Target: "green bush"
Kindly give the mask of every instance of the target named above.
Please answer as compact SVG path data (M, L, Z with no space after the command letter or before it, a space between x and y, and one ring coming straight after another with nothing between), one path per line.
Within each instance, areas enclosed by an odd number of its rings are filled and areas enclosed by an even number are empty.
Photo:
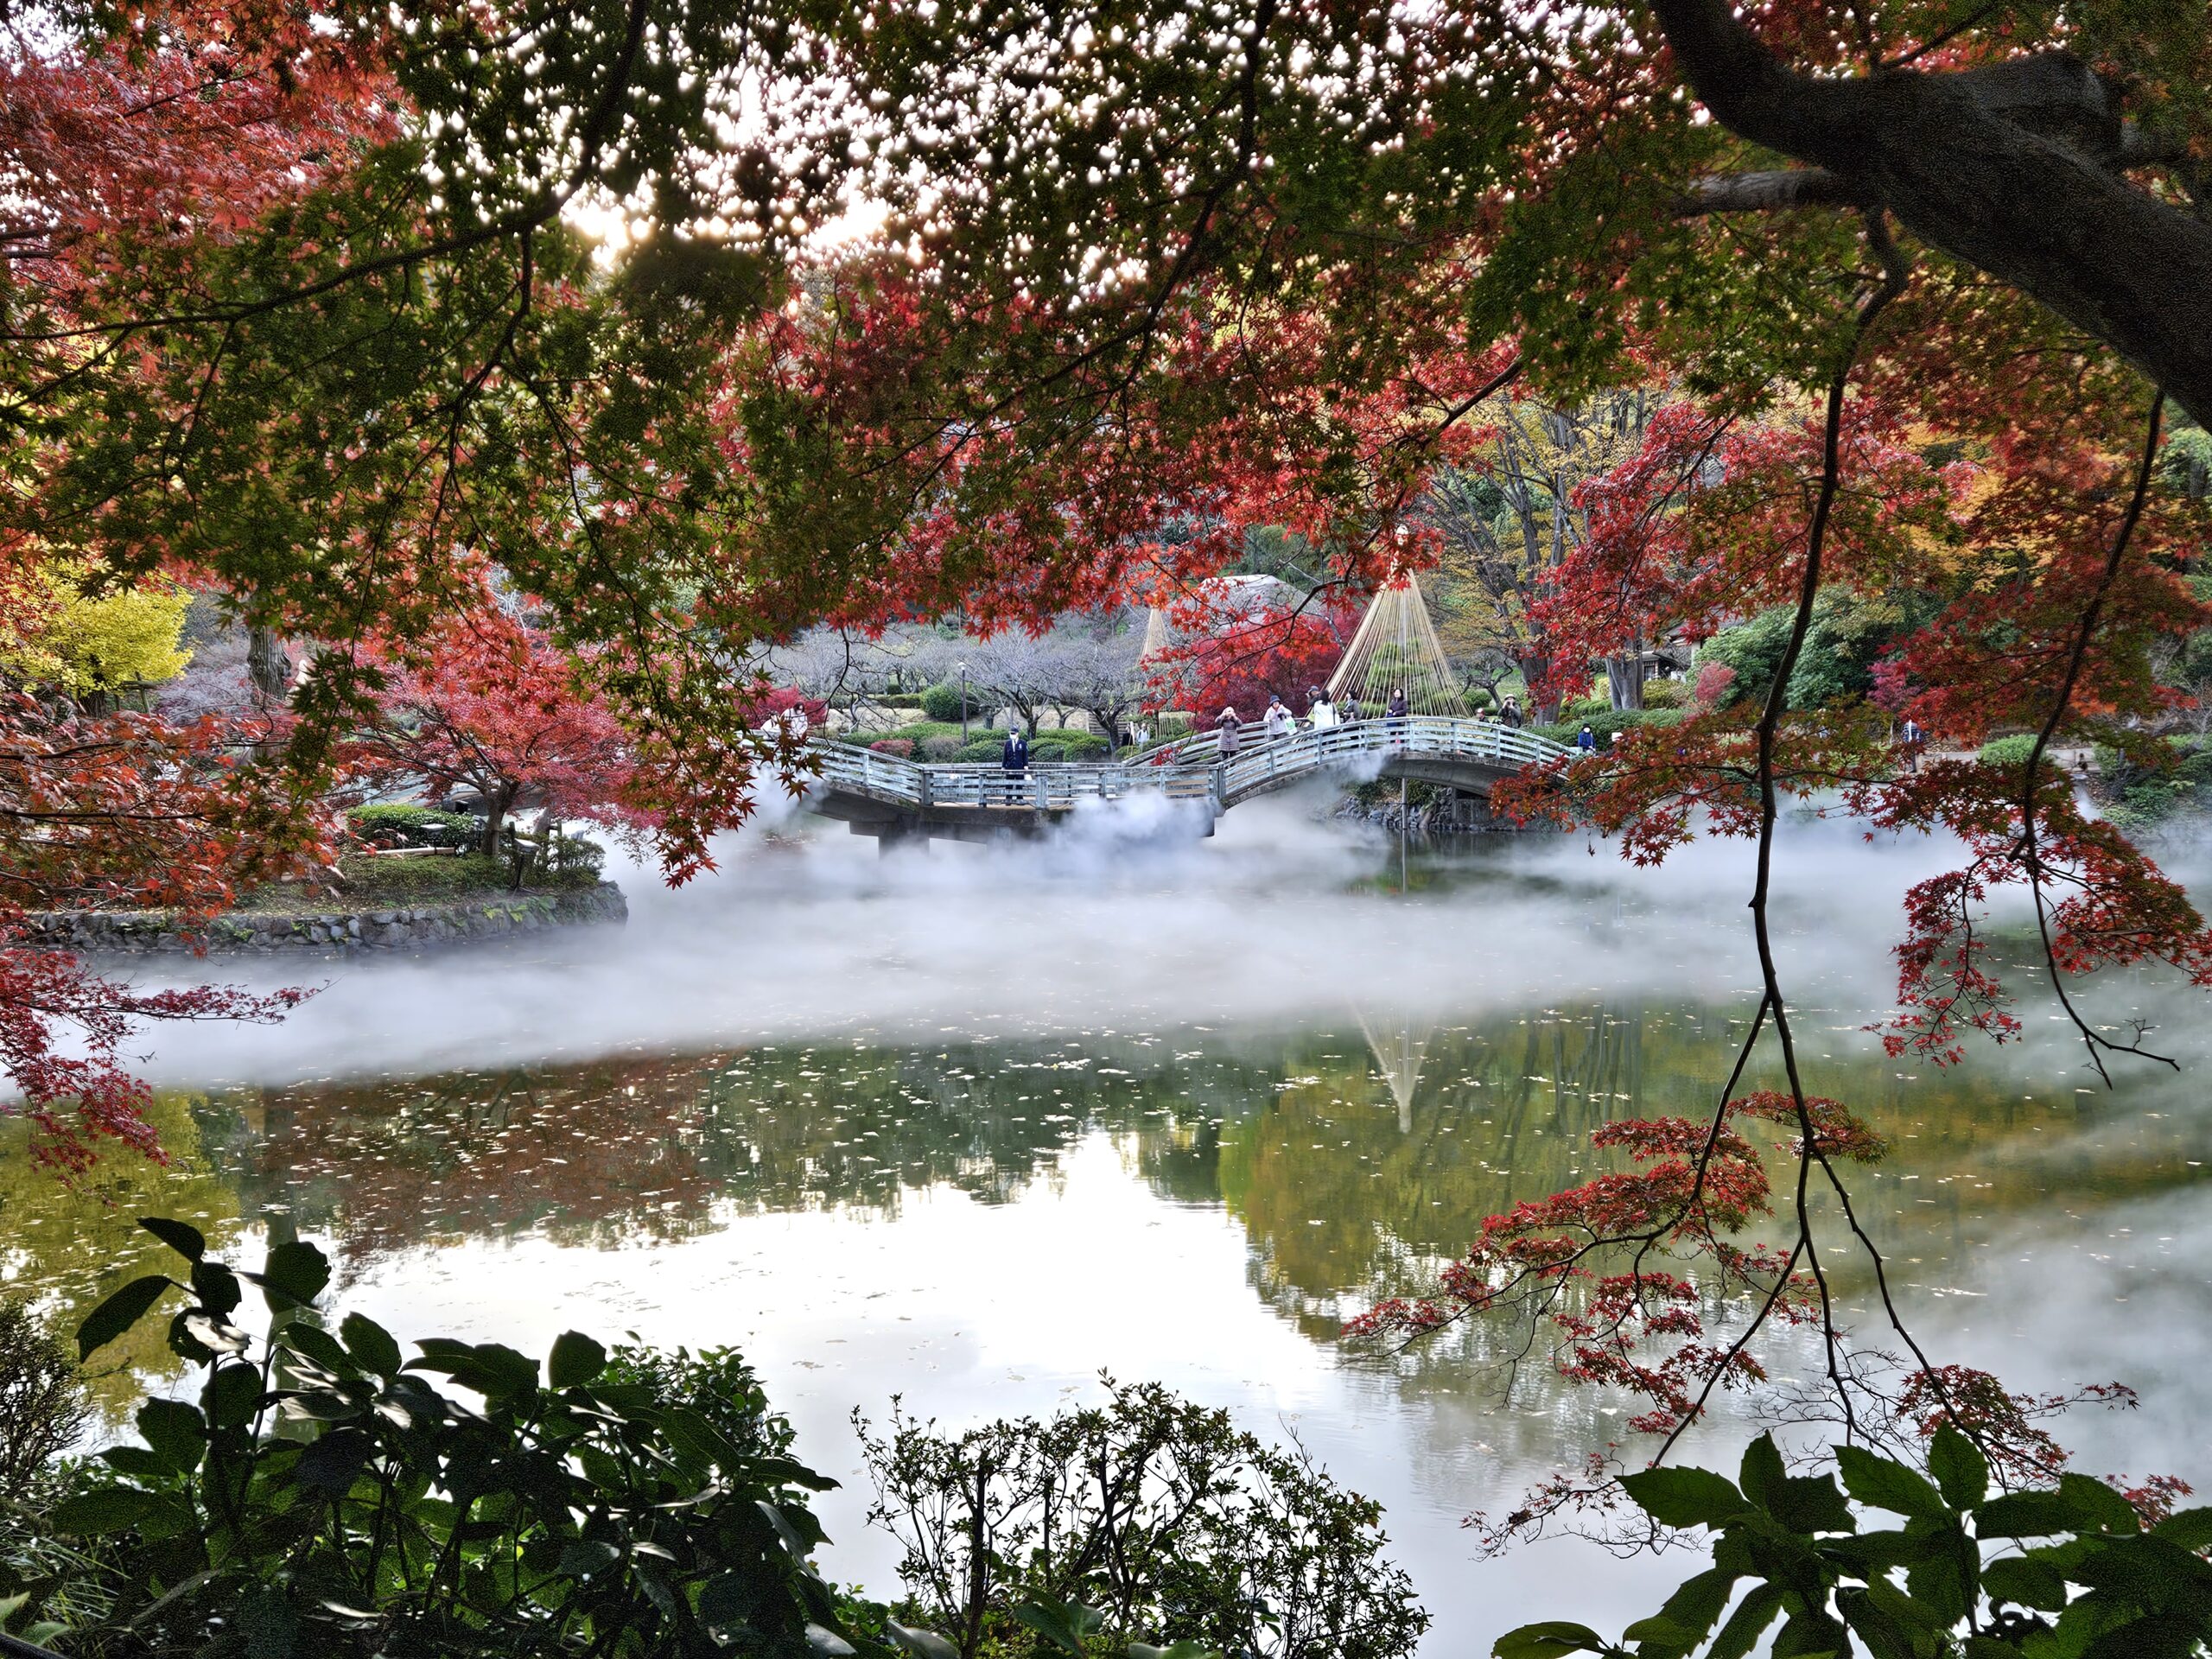
M86 1358L161 1308L171 1350L201 1375L194 1395L149 1399L137 1416L143 1443L115 1446L47 1519L55 1533L80 1541L111 1599L111 1612L66 1630L67 1651L84 1659L146 1655L596 1655L680 1659L735 1653L794 1659L809 1652L812 1628L846 1639L839 1601L806 1560L824 1539L809 1497L833 1484L790 1458L770 1430L747 1443L696 1403L695 1382L730 1370L715 1357L614 1365L598 1343L572 1332L556 1339L543 1363L500 1344L426 1338L413 1360L372 1320L318 1311L329 1266L312 1244L278 1243L254 1279L270 1313L270 1335L259 1344L238 1321L249 1277L207 1255L200 1234L180 1222L141 1223L179 1254L175 1274L137 1278L94 1309L78 1332ZM63 1586L33 1581L11 1586L35 1617L58 1605ZM480 1397L472 1408L434 1382Z
M1985 743L1979 752L1978 759L1984 765L2018 771L2024 767L2034 747L2036 741L2034 734L2022 733L1999 737Z
M1688 701L1689 688L1684 681L1670 678L1652 678L1646 681L1643 689L1643 701L1645 710L1682 708Z
M1039 730L1031 741L1032 758L1058 760L1081 760L1103 757L1108 753L1109 745L1103 734L1084 730L1054 728Z
M76 1363L22 1300L0 1301L0 1492L22 1492L48 1459L73 1445L92 1416Z
M1927 1473L1854 1445L1836 1447L1834 1472L1793 1476L1768 1435L1751 1442L1735 1484L1708 1470L1663 1466L1624 1476L1620 1486L1652 1522L1665 1529L1706 1528L1713 1540L1713 1567L1683 1583L1658 1611L1624 1634L1637 1656L1746 1655L1779 1619L1774 1654L1869 1654L1872 1659L2012 1659L2017 1656L2190 1656L2212 1637L2212 1508L2178 1511L2147 1529L2129 1500L2103 1481L2063 1474L2054 1489L1990 1492L1988 1462L1968 1436L1947 1424L1935 1430ZM1525 1625L1497 1641L1496 1659L1585 1654L1630 1659L1631 1649L1576 1623ZM1902 1518L1901 1528L1862 1529L1867 1510Z
M1614 710L1608 708L1599 714L1563 720L1550 725L1529 728L1540 734L1572 747L1584 723L1590 724L1603 749L1618 733L1636 728L1669 727L1681 723L1685 712L1679 709L1649 709L1642 710Z
M410 804L381 804L354 808L346 814L349 829L357 840L380 846L467 847L475 845L482 832L482 821L468 814Z
M1169 1639L1245 1659L1394 1659L1410 1652L1428 1623L1403 1572L1383 1557L1379 1506L1338 1487L1302 1456L1290 1456L1234 1427L1225 1413L1185 1402L1158 1385L1114 1386L1106 1404L1051 1417L1007 1419L954 1436L894 1413L887 1437L862 1436L863 1454L877 1491L871 1517L887 1525L906 1548L900 1568L912 1618L950 1637L961 1659L1032 1650L1024 1607L1072 1603L1087 1615L1088 1632L1111 1641Z
M920 705L931 721L957 724L962 719L962 687L956 682L946 682L931 686L921 694ZM971 720L981 716L986 712L982 693L971 684L967 690L967 715Z
M955 734L934 734L922 739L918 746L918 758L928 762L942 763L954 760L960 756L962 747L960 739Z

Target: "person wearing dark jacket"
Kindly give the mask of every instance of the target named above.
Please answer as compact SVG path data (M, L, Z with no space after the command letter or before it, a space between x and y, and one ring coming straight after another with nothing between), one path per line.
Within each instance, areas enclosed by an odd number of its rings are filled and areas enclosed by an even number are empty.
M1598 747L1597 740L1592 728L1586 722L1581 726L1576 740L1576 747L1584 753L1593 753Z
M1017 725L1010 729L1002 748L1001 762L1007 785L1008 799L1012 799L1020 783L1025 775L1029 756L1028 744L1025 732Z
M1408 712L1408 702L1404 688L1398 688L1393 690L1387 705L1387 715L1392 719L1403 719Z

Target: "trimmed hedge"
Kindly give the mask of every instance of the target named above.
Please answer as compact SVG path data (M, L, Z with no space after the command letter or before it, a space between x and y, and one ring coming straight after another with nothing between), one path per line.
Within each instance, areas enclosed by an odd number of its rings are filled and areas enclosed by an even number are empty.
M481 822L469 814L404 804L381 804L354 808L346 814L349 830L357 840L377 846L473 847L481 835Z

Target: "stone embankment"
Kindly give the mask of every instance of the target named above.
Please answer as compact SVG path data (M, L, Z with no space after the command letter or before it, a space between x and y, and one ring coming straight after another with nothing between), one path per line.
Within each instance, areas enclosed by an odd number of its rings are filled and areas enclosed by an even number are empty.
M347 954L374 950L418 950L626 920L626 905L619 886L602 881L593 887L544 892L494 893L430 905L334 910L309 914L231 913L207 923L197 941L182 931L175 917L162 912L86 912L35 913L27 918L35 944L89 956L136 956L188 953L200 942L209 952Z

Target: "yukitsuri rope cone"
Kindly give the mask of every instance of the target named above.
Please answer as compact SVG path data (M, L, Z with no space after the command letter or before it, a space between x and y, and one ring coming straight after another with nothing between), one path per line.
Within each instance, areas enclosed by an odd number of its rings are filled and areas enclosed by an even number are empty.
M1327 689L1332 700L1340 703L1347 694L1356 696L1363 714L1382 713L1395 691L1403 690L1411 715L1463 716L1469 711L1450 670L1415 576L1407 572L1393 578L1373 597Z

